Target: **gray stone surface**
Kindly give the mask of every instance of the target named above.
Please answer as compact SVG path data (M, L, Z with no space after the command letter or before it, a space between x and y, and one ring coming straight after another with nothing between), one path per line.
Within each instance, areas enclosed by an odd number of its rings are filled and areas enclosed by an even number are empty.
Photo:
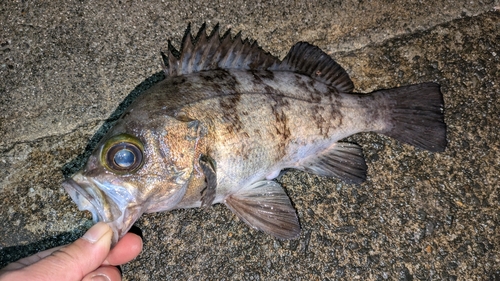
M267 50L282 58L295 41L307 41L317 45L335 58L351 75L357 90L363 92L427 81L440 82L444 94L449 146L445 153L434 154L419 150L375 134L361 134L348 139L362 145L368 162L369 180L358 186L299 172L290 172L281 179L298 210L303 230L301 238L291 241L280 241L248 228L220 204L208 210L193 209L145 215L137 223L145 235L144 251L137 259L123 267L125 280L425 280L500 280L500 198L499 183L500 161L498 129L500 125L500 4L494 1L404 1L254 1L206 1L195 2L180 1L116 2L0 1L0 210L0 266L37 251L70 242L80 236L91 224L89 214L78 211L60 185L64 176L80 166L92 143L124 106L118 107L129 94L136 95L160 76L145 80L161 70L159 53L170 37L177 45L189 21L195 29L205 22L212 26L217 22L256 40Z

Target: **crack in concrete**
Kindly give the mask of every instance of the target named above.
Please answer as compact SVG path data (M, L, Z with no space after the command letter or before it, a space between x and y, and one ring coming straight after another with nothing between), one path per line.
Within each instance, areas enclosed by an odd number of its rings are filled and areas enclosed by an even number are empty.
M391 37L385 38L384 40L374 41L368 43L358 48L351 49L338 51L331 53L331 57L340 56L344 56L350 53L356 52L371 47L378 47L387 44L387 42L401 39L405 37L411 37L420 34L432 31L434 29L445 26L452 23L467 19L472 19L480 17L487 14L494 13L498 12L498 7L500 10L500 6L494 7L490 10L485 12L481 12L473 15L454 18L431 26L427 28L423 29L416 29L412 32L397 34Z
M17 141L11 144L3 146L0 147L0 153L2 154L7 153L16 147L16 146L21 145L30 144L49 139L53 138L58 137L66 136L76 132L85 127L96 126L100 123L103 123L110 120L106 119L94 119L94 120L81 124L72 129L68 132L64 132L59 134L53 134L40 137L37 138L32 140L24 141ZM98 131L97 129L96 132Z

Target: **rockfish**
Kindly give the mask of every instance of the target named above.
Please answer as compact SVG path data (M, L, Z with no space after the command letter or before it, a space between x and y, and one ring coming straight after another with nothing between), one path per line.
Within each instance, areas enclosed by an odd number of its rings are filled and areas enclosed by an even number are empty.
M118 241L142 214L182 208L205 207L222 202L243 221L252 227L282 239L291 239L300 236L300 226L296 212L282 186L274 180L283 169L292 168L322 176L335 177L350 183L362 183L366 178L367 169L361 147L356 144L338 141L360 132L377 132L423 149L435 152L444 151L446 144L446 129L443 112L443 98L438 84L426 83L376 91L370 94L353 93L353 84L345 70L330 57L317 47L305 42L296 43L282 61L264 51L254 42L241 39L241 34L232 37L229 31L220 36L218 25L208 36L204 24L194 38L188 26L182 42L182 49L178 51L168 42L168 55L162 54L166 78L143 93L134 101L102 139L82 170L63 182L64 187L81 210L89 210L93 215L93 220L107 222L114 231L113 242Z

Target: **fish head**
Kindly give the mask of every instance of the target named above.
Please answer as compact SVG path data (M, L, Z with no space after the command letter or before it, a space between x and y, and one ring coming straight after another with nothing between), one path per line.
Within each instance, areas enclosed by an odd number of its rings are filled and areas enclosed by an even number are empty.
M121 117L116 124L99 143L82 169L63 182L63 186L80 209L90 211L94 222L104 221L110 226L114 232L112 241L113 245L128 231L133 224L143 213L169 210L174 209L184 195L193 172L197 144L200 139L200 133L199 122L195 120L182 120L168 116L154 117L145 112L136 118L130 117Z

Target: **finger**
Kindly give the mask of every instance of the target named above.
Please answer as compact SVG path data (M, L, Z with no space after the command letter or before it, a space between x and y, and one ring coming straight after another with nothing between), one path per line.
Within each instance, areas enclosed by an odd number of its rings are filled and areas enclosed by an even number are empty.
M121 281L121 276L120 272L117 267L111 266L102 266L85 276L82 280L83 281Z
M112 231L110 227L104 223L97 223L85 233L83 237L68 245L61 248L35 263L22 269L25 278L24 280L80 280L90 272L92 272L100 266L107 256L109 252L111 243Z
M32 264L38 261L39 260L44 258L50 255L54 252L66 246L59 246L57 247L51 248L35 254L29 257L23 259L21 260L32 261L28 264Z
M7 271L20 269L30 265L37 262L42 259L63 247L65 246L59 246L54 248L53 248L40 252L28 257L24 258L21 259L15 262L9 264L0 271Z
M139 255L142 250L143 244L141 237L135 234L131 233L127 233L124 237L120 239L113 249L110 252L106 259L103 263L105 265L120 265L126 263L130 261Z

